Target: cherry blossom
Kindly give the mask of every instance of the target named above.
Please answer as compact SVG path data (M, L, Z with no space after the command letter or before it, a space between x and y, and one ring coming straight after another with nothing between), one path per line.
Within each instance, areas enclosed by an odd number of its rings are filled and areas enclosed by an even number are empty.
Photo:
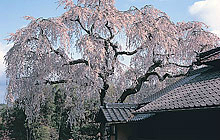
M29 119L33 120L38 114L41 104L44 104L45 99L50 97L52 93L54 84L58 84L67 96L66 106L72 106L73 102L71 97L76 96L78 103L75 107L74 113L70 112L70 121L74 124L74 116L77 114L82 117L84 112L83 106L83 102L88 99L99 99L102 106L107 101L120 102L124 102L129 95L134 103L144 97L148 88L155 85L162 86L164 79L181 76L185 75L194 65L196 58L196 53L202 52L219 46L219 38L214 34L208 31L207 26L200 22L182 22L176 23L172 22L167 14L151 6L147 5L140 9L132 7L126 11L120 11L114 5L114 0L59 0L59 6L63 6L66 11L59 17L45 19L26 16L25 18L31 22L25 27L18 30L7 40L15 44L8 52L5 57L7 69L6 71L8 79L8 94L7 98L9 103L18 100L21 107L24 108ZM120 60L125 56L130 56L130 64L125 64ZM80 56L77 60L72 54ZM111 88L115 93L110 92Z

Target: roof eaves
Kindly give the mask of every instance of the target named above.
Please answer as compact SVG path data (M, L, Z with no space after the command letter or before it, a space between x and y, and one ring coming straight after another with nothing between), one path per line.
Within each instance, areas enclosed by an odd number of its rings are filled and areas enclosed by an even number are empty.
M135 115L140 114L151 114L165 112L171 112L186 111L200 110L213 109L220 109L220 105L215 105L211 106L197 107L180 108L168 109L155 110L151 111L135 112L137 111L135 111L131 113Z
M152 113L148 114L150 113L145 114L141 113L142 114L137 114L133 116L130 120L127 121L130 122L135 122L144 120L149 118L155 115L155 113Z
M131 112L132 112L139 106L136 104L131 104L115 103L110 103L108 104L104 105L106 106L101 106L100 108L100 112L102 112L107 123L124 123L128 121L133 115Z

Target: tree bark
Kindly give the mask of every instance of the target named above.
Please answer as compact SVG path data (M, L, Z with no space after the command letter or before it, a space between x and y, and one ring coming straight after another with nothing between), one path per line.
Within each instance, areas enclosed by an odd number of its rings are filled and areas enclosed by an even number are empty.
M110 86L106 83L108 82L104 82L103 88L101 89L100 96L100 102L101 106L104 106L104 99L107 91L109 87Z
M106 125L103 121L100 125L100 138L101 140L105 140L105 131Z
M71 61L67 64L63 64L66 65L73 65L83 63L87 65L88 66L89 66L89 62L86 60L82 59L78 59L76 60Z

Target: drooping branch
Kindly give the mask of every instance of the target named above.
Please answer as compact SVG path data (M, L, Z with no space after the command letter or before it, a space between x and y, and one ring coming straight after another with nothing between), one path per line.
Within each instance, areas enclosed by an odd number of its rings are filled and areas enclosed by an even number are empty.
M45 39L47 40L50 45L49 47L51 52L52 52L61 57L61 58L65 58L64 55L57 49L56 51L52 46L50 40L48 38L44 33L42 29L40 29L40 34L38 35L40 35ZM39 41L39 38L35 37L31 37L29 38L24 42L27 43L33 40ZM30 52L35 53L34 51L30 51ZM50 52L46 53L49 54L49 53Z
M61 51L56 50L51 47L51 51L55 53L55 54L60 56L61 58L65 58L63 54L61 53L59 52Z
M47 40L49 44L50 50L52 52L64 59L65 59L64 55L59 51L59 49L56 50L53 48L51 43L47 36L45 35L43 30L41 28L40 30L40 34L43 38Z

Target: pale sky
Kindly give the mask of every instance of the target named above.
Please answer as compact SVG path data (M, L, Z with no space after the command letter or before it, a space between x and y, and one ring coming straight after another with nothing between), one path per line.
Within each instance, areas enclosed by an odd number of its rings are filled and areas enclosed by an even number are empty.
M56 5L57 0L0 0L0 60L0 103L4 103L4 98L6 91L6 80L4 70L5 72L4 63L3 65L4 60L3 57L8 50L13 44L8 44L4 39L8 37L9 33L13 33L18 29L28 24L22 17L27 15L35 17L45 17L43 18L53 17L61 15L65 11L61 8L63 7L57 8L57 3ZM131 6L135 6L139 8L143 7L145 5L152 5L156 8L167 13L170 17L172 21L176 22L181 21L202 21L210 27L210 31L212 31L220 36L220 0L115 0L116 7L121 10L126 10Z

